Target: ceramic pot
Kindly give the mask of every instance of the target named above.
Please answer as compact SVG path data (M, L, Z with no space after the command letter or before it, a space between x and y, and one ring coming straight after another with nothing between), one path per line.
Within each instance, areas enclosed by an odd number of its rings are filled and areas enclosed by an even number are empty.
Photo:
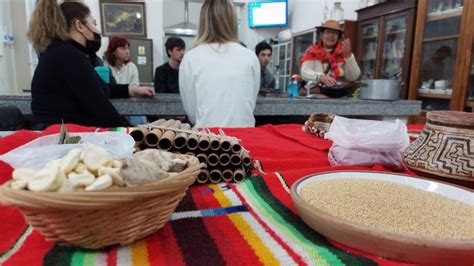
M411 143L404 153L404 162L407 167L415 171L444 178L451 178L474 182L474 113L447 111L432 111L427 114L427 119L425 127L423 131L415 141Z

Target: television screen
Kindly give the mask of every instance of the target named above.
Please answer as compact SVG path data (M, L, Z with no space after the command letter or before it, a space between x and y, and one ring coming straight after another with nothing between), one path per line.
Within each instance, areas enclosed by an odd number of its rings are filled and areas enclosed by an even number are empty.
M248 2L249 16L249 24L250 28L265 27L279 27L288 25L288 11L287 0L261 0L257 2Z

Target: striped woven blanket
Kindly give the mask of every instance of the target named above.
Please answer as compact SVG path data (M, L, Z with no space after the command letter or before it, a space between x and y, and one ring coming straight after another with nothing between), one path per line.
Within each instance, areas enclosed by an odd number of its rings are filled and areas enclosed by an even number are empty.
M22 216L16 209L0 206L0 216L2 220L0 247L0 265L7 265L225 265L297 265L371 265L375 264L388 265L402 265L402 263L391 261L353 250L327 239L310 228L298 217L290 197L289 188L297 179L310 173L341 169L367 170L367 167L330 167L327 158L327 149L331 146L329 142L301 132L301 125L286 125L282 126L266 126L250 129L225 129L226 134L238 137L257 162L259 166L254 175L239 184L216 184L192 186L185 197L164 227L154 234L129 246L120 247L116 246L101 250L94 251L62 246L48 242L38 233L25 224ZM24 131L0 140L0 154L38 137L39 133ZM12 169L7 165L0 162L0 184L8 180ZM74 126L69 126L70 131L84 131L92 129ZM57 126L46 130L44 134L57 132ZM382 166L376 166L370 169L385 170Z

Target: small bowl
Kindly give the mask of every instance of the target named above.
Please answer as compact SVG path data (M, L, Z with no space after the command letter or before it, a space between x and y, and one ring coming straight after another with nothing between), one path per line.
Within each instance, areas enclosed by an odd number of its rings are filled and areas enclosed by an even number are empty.
M474 265L474 240L461 240L425 238L409 234L395 233L373 228L336 217L320 209L314 207L302 199L300 192L304 186L317 180L346 178L353 179L367 179L380 180L405 185L432 192L474 206L474 192L470 190L442 182L433 181L401 174L361 171L333 171L306 176L295 182L291 187L291 197L299 215L306 224L323 235L349 247L379 256L414 263L425 264L452 265L454 261L458 265Z
M428 89L419 88L418 91L418 93L429 93L430 90Z

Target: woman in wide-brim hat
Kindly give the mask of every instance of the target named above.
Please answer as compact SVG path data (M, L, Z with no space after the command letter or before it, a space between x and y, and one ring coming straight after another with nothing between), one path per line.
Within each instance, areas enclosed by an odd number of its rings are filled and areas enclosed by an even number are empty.
M332 20L328 20L320 26L316 27L318 31L318 41L309 47L301 59L301 77L307 82L312 81L317 83L321 83L327 86L332 86L336 85L336 80L343 79L350 81L354 81L358 79L360 75L360 69L352 52L350 39L343 39L343 31L338 21Z

